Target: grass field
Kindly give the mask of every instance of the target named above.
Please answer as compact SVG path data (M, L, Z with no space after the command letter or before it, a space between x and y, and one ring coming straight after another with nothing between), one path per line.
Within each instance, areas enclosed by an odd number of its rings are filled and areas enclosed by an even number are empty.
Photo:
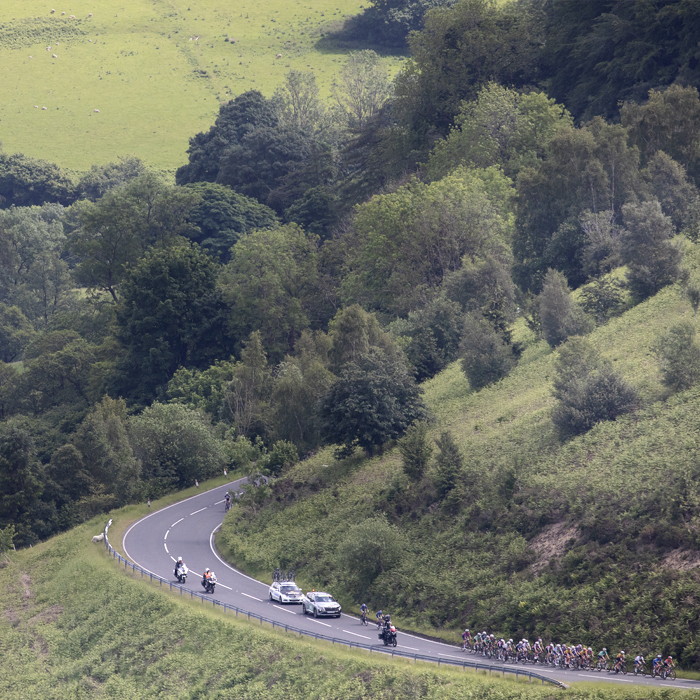
M172 170L185 162L188 138L212 124L221 102L252 88L270 96L290 69L313 71L323 94L328 94L332 80L343 65L344 51L317 45L324 35L340 25L345 17L361 12L362 0L273 0L263 3L246 0L70 0L62 5L58 0L4 0L0 5L0 142L5 153L19 152L53 161L66 168L84 170L123 155L136 155L153 167Z

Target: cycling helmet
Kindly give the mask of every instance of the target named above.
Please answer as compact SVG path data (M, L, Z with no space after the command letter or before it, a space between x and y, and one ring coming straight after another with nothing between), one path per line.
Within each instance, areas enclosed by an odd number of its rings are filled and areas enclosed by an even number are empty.
M588 651L591 652L592 652L592 647L588 647Z
M469 632L469 629L467 628L465 628L465 632Z
M604 647L603 650L605 652L608 650Z
M180 557L182 556L178 557L177 561L180 562L182 562L182 557Z
M209 570L211 569L207 568L205 569L205 573L207 573L211 571Z
M622 654L626 653L625 652L621 650L620 653Z

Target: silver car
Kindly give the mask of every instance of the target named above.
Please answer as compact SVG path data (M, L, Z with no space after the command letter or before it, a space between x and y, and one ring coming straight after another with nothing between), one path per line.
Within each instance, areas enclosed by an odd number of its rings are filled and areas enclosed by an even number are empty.
M305 614L313 614L314 617L327 616L334 616L339 618L341 615L341 606L330 594L323 592L318 592L312 591L305 595L302 602L302 612Z

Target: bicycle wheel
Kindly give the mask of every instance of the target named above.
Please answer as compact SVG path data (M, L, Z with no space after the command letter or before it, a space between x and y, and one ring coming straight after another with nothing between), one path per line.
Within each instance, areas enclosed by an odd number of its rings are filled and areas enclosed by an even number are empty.
M667 679L676 680L676 673L675 669L671 669L665 673L664 678Z

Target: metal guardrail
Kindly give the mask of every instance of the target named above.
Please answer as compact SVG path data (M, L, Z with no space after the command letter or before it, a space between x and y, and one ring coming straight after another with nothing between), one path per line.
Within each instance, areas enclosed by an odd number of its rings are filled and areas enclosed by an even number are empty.
M504 678L506 674L515 675L516 679L522 676L532 680L539 680L564 689L568 687L565 683L528 670L455 659L447 659L414 653L398 651L391 647L378 647L337 638L298 628L215 599L208 595L186 588L182 585L165 579L126 559L111 546L108 537L108 530L112 523L111 518L104 528L104 540L107 551L127 569L131 568L133 573L139 572L142 578L147 575L151 581L158 581L160 585L167 584L171 592L174 588L182 595L189 593L191 599L198 598L204 603L209 602L215 607L220 607L226 612L234 612L236 616L247 616L248 620L254 619L280 629L293 633L343 645L350 648L363 649L377 653L411 659L415 662L419 660L464 668L473 668L477 673L479 670L500 673Z

